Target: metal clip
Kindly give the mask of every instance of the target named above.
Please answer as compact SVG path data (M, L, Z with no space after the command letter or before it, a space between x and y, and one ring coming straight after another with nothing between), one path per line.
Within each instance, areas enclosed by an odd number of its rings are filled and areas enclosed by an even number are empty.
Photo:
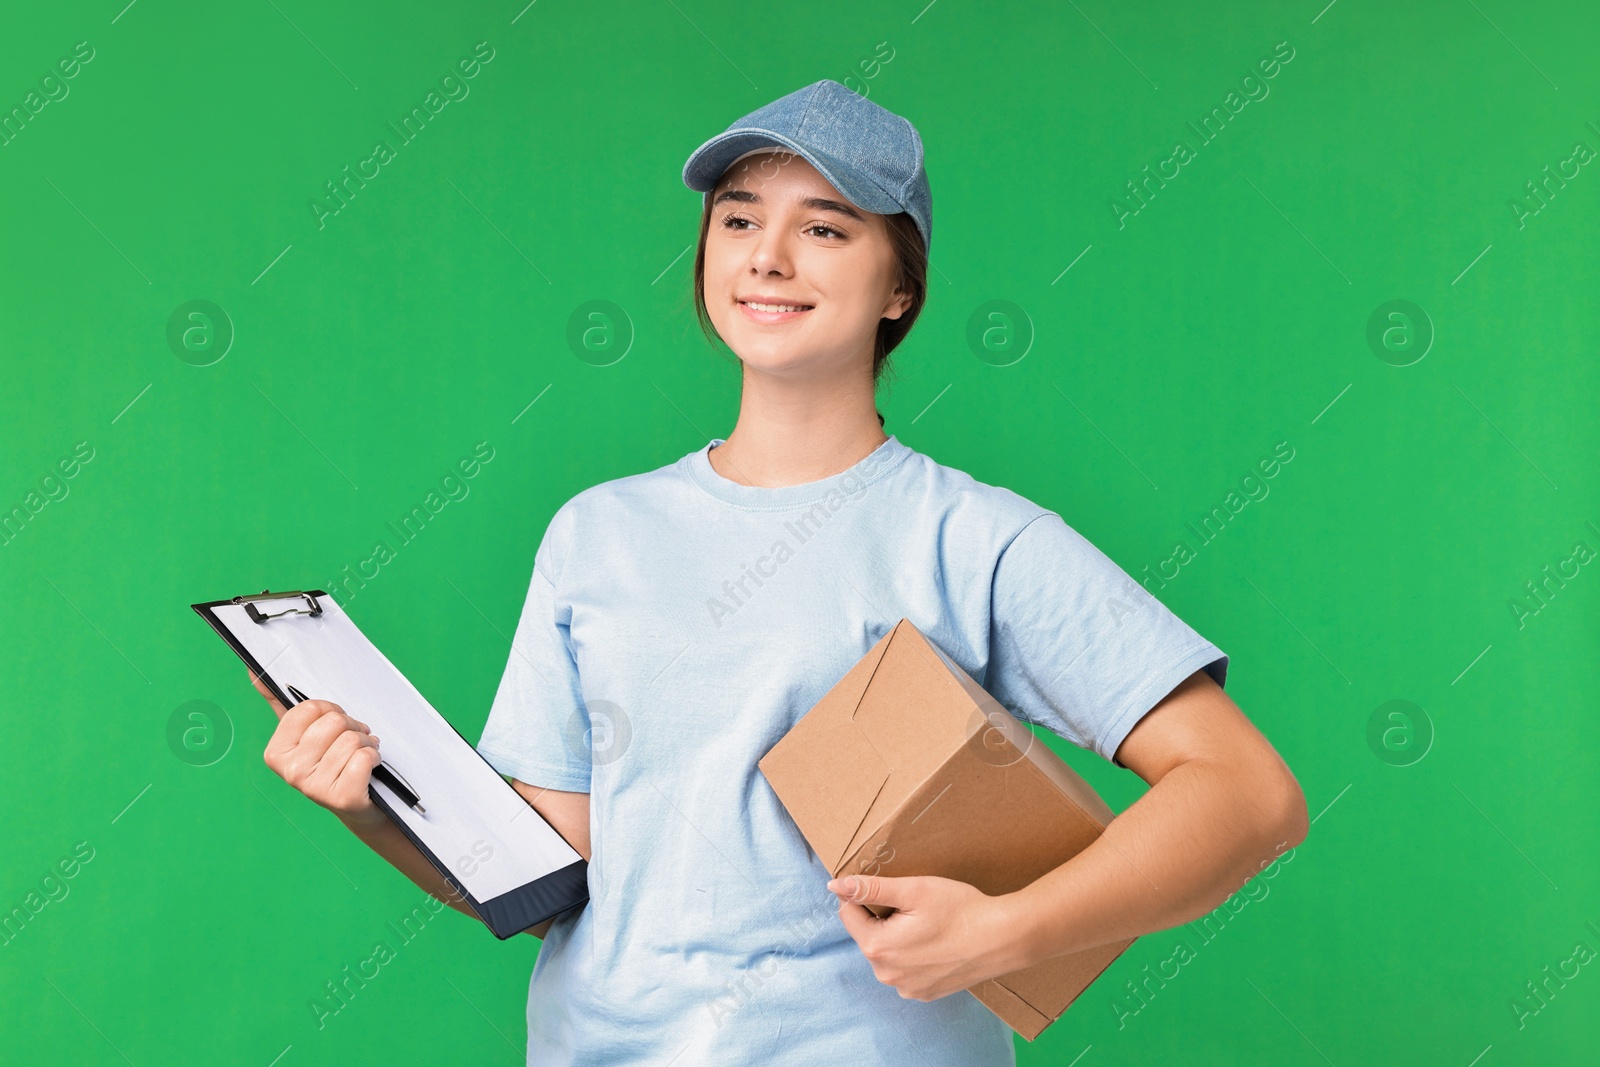
M263 623L269 619L292 614L299 614L315 617L323 614L323 609L311 593L302 591L289 591L273 593L263 589L263 594L232 597L232 603L243 603L250 619L257 624ZM302 596L308 605L308 609L290 608L274 613L263 613L256 608L252 601L288 599Z

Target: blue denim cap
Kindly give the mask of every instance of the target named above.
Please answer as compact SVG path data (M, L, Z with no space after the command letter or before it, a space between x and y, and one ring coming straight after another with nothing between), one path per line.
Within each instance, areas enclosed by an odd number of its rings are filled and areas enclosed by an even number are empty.
M924 167L923 145L913 124L856 93L836 81L823 79L786 95L736 120L722 133L703 143L688 157L682 178L689 189L709 194L731 164L751 152L763 148L786 148L805 158L835 188L857 207L877 214L909 213L916 225L927 249L931 250L931 192Z

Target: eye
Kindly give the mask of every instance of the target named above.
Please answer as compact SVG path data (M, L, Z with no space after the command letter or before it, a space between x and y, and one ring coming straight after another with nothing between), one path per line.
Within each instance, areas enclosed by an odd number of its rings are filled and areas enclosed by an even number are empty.
M742 232L749 229L753 224L751 220L736 214L730 214L722 219L719 227L736 232ZM848 237L844 232L826 224L818 223L806 228L805 232L821 231L832 239L840 239Z

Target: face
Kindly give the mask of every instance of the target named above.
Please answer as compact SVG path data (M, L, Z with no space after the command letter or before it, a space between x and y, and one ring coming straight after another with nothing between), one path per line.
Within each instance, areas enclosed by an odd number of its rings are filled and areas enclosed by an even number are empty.
M909 307L911 297L897 290L898 268L883 216L855 207L800 155L779 150L742 159L731 167L713 191L704 262L704 296L708 312L720 336L749 369L787 378L830 377L845 373L870 373L879 319L900 317ZM751 303L804 309L778 312L751 307Z

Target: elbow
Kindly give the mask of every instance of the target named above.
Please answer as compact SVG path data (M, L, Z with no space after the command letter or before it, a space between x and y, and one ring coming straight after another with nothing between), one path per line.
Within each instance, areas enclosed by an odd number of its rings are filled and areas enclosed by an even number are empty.
M1297 848L1309 834L1309 824L1307 803L1302 787L1285 765L1271 793L1272 801L1266 806L1272 821L1272 834L1274 846L1281 849Z
M1309 834L1307 799L1292 770L1276 751L1267 746L1265 750L1252 753L1237 768L1235 781L1239 784L1238 803L1242 813L1247 811L1253 816L1245 821L1254 828L1256 845L1273 851L1274 857L1299 846Z

